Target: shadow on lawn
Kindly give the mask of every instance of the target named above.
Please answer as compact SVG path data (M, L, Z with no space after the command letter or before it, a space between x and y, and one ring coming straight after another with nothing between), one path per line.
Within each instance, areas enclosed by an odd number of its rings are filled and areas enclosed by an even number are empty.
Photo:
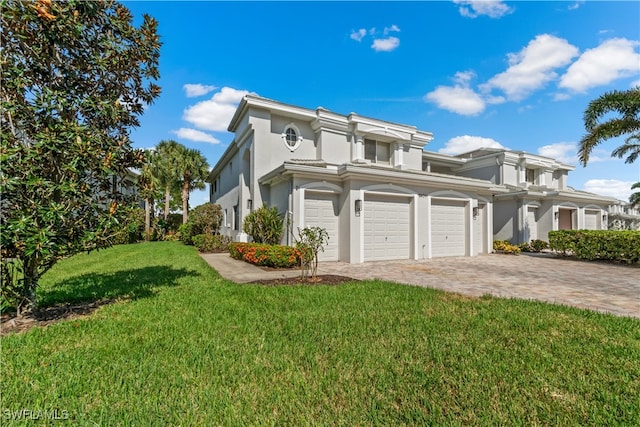
M123 299L129 300L150 297L157 293L157 288L178 285L178 280L185 277L196 276L197 272L186 269L175 269L163 266L153 266L116 272L109 274L87 274L63 280L48 288L39 290L39 296L38 307L32 311L17 317L15 313L3 314L0 318L0 336L26 331L36 326L45 326L66 319L71 319L90 314L101 306Z
M151 266L141 268L125 270L107 274L87 274L60 281L50 288L40 290L38 305L41 308L63 303L67 304L90 301L123 299L135 299L153 296L157 292L155 288L177 285L180 278L197 275L196 271L185 269L176 269L164 266Z

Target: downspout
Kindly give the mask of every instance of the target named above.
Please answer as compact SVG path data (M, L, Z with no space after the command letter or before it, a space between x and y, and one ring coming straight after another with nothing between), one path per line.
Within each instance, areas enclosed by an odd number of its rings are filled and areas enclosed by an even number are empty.
M286 213L287 233L286 242L287 246L291 246L291 234L293 233L292 224L292 219L293 215L292 211L293 193L293 178L291 177L289 181L288 204L287 212Z

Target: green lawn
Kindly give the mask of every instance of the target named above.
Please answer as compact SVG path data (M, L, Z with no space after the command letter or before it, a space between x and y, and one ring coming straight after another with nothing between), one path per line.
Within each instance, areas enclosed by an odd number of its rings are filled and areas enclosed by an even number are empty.
M640 425L640 320L539 303L491 298L469 298L433 290L374 281L334 286L300 286L266 287L228 283L202 261L193 248L173 241L122 246L62 261L43 278L41 297L42 304L114 297L122 302L102 307L92 315L1 338L1 425L8 423L11 411L59 411L77 425L408 425Z

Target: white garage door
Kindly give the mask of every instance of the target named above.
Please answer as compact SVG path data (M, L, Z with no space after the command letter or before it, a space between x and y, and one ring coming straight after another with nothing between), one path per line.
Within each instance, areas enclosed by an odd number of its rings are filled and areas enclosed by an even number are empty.
M466 224L466 215L465 202L445 200L432 200L431 209L431 245L433 257L456 256L463 256L467 255L466 240L467 229Z
M585 211L585 222L584 229L591 230L599 230L598 221L600 215L600 211Z
M408 259L410 255L410 241L409 205L408 200L403 198L385 197L366 195L363 209L364 221L364 261L379 260Z
M527 222L526 226L528 231L527 242L537 239L537 231L536 212L536 208L530 208L529 206L527 213Z
M319 260L324 261L337 261L339 256L338 249L338 196L333 194L313 193L305 193L304 220L305 227L320 227L325 228L329 236L329 240L323 252L319 252Z

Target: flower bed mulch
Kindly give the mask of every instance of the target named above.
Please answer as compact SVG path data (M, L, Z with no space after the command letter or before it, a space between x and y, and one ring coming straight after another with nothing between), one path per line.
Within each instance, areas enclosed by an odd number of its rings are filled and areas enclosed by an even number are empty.
M0 336L25 331L37 326L45 326L63 320L73 319L85 316L91 314L101 306L112 303L116 300L104 300L75 304L61 304L49 307L38 308L29 313L18 316L14 313L3 314L0 318Z
M355 282L359 280L348 277L337 275L326 274L324 275L318 275L315 279L307 278L303 279L300 277L281 278L255 281L251 284L258 284L268 286L295 285L323 285L334 286L349 282Z

